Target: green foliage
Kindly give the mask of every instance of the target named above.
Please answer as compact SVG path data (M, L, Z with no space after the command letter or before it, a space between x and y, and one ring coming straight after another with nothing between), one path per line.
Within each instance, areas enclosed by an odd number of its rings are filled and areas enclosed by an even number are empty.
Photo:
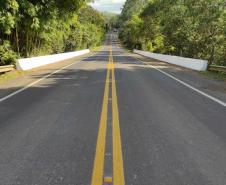
M21 57L27 57L61 52L72 51L89 47L94 47L98 45L102 42L105 32L104 28L105 24L104 16L89 6L86 5L87 0L10 0L1 0L0 5L0 57L1 65L10 61L10 54L12 57L12 62L15 57L15 53Z
M103 15L105 19L105 26L107 31L110 30L112 30L114 28L119 28L119 15L117 14L106 12L104 12Z
M122 14L120 19L122 27L120 33L120 37L124 44L132 48L134 47L154 52L178 55L187 57L207 59L209 64L216 63L214 64L226 65L225 60L226 62L226 15L225 0L189 0L185 1L177 0L152 0L148 1L140 0L127 0L122 12ZM140 20L135 24L134 16L138 16ZM137 43L139 43L139 47L137 47Z
M144 7L146 6L149 1L150 0L127 0L124 5L121 15L120 20L123 22L127 21L133 17L133 15L139 15Z
M9 42L8 41L4 41L0 46L0 65L5 65L14 64L16 60L16 55L12 50Z
M94 47L101 44L104 38L105 30L105 20L103 15L99 12L88 6L86 6L80 10L78 17L78 19L81 25L81 27L83 34L81 46L84 48L90 47Z
M0 27L2 32L6 34L10 34L11 33L11 29L14 27L16 20L16 14L18 11L19 6L16 0L3 0L0 5Z
M120 38L122 38L124 43L128 48L133 49L131 48L141 49L142 41L141 42L142 38L138 35L140 35L141 28L143 23L141 19L138 16L134 15L131 19L126 22L121 29L120 34Z

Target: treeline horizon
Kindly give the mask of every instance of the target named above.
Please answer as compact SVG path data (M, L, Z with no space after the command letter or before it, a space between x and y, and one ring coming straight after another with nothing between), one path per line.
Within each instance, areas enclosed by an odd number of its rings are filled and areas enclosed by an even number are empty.
M2 0L0 3L0 65L13 64L17 58L36 56L55 53L66 52L98 46L102 43L106 31L115 27L120 27L119 35L120 39L125 46L131 49L139 49L157 53L167 54L208 60L209 64L226 65L226 3L222 0L131 0L127 0L120 16L109 13L103 13L99 12L88 5L86 0Z
M121 40L125 46L131 49L139 49L157 53L168 54L201 59L205 59L209 61L209 64L226 65L226 4L224 0L165 0L127 0L122 10L119 20L121 27L119 34Z
M105 19L104 15L88 5L86 0L7 0L2 0L0 3L0 65L4 65L13 64L17 58L43 55L56 53L65 52L94 47L100 45L103 41L106 30Z

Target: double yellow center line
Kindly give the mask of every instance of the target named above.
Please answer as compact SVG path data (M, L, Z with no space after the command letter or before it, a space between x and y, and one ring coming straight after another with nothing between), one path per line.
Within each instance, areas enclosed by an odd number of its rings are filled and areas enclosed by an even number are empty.
M110 83L111 81L112 96L112 131L113 165L113 171L112 184L115 185L125 185L124 175L123 160L122 154L121 139L119 121L118 104L117 100L117 96L115 76L115 68L113 60L112 52L112 48L110 45L110 49L109 62L107 68L107 72L105 86L103 102L100 122L97 141L95 158L94 163L91 185L103 185L104 183L104 165L105 157L106 135L107 128L108 108L108 102L110 90ZM110 79L111 76L111 80Z

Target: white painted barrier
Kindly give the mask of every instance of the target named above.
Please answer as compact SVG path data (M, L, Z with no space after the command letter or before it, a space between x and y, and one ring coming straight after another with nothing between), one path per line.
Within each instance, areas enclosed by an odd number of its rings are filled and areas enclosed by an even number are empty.
M19 70L27 70L39 67L50 64L64 60L79 56L89 53L91 51L88 49L84 50L82 50L73 52L63 53L51 55L35 57L30 58L18 59L16 63L16 68Z
M134 53L138 54L155 59L172 64L187 68L199 71L207 71L208 61L204 60L195 59L189 58L180 57L176 56L166 55L154 53L143 51L138 50L134 50Z

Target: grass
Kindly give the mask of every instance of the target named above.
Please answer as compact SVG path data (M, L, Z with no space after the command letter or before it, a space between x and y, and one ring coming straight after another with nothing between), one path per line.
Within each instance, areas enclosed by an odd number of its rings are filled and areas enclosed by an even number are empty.
M0 84L4 83L10 80L11 79L13 79L28 73L29 72L21 71L14 70L14 71L9 72L1 74L0 75Z
M207 71L203 71L205 72L201 72L201 74L209 78L220 80L226 81L226 73L221 72Z
M96 51L100 50L103 46L97 46L92 48L91 47L91 51L95 52Z

